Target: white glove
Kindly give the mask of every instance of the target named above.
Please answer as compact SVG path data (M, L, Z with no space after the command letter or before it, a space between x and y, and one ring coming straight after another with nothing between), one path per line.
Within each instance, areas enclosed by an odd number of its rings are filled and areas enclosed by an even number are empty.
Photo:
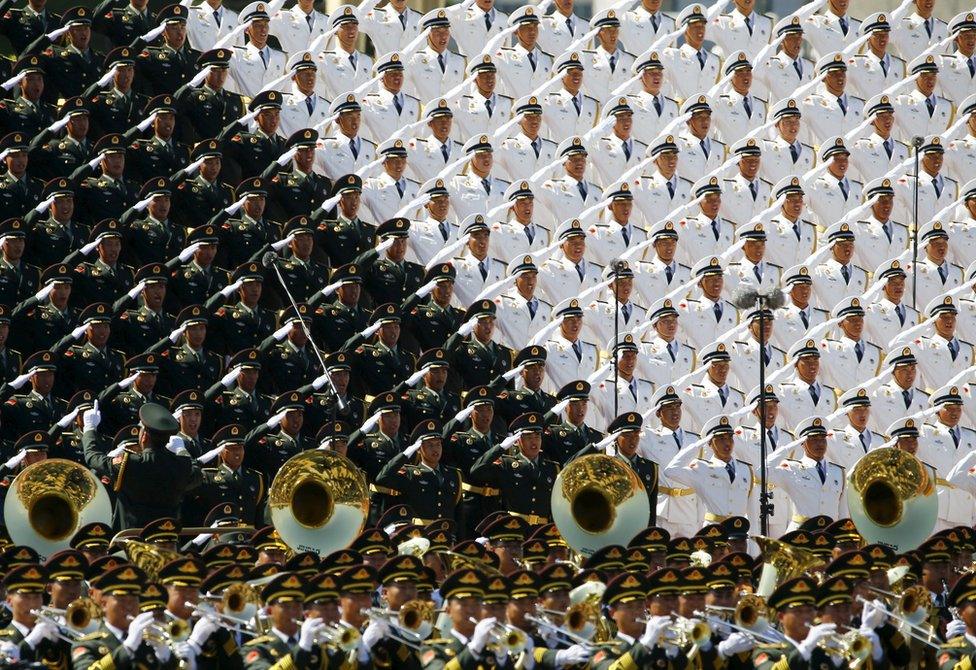
M719 643L717 648L720 655L724 658L729 658L734 655L736 655L754 648L755 644L755 640L749 634L742 632L734 631L726 639Z
M519 375L526 368L527 364L524 363L502 374L503 378L507 381L510 381Z
M420 287L415 293L419 297L423 298L430 294L436 286L439 280L435 279Z
M272 416L265 424L268 429L277 427L281 423L285 416L288 410L284 410Z
M192 631L187 641L193 646L194 653L200 653L205 643L220 627L217 621L212 616L203 616L193 627Z
M647 621L644 632L638 641L645 647L650 649L657 645L665 631L671 623L671 618L664 616L652 616Z
M325 629L325 623L321 617L303 620L299 637L299 646L303 651L310 652L319 633Z
M379 320L373 324L369 326L360 333L360 336L366 339L370 338L374 334L379 330L382 324Z
M79 410L80 409L76 408L63 417L57 422L57 426L63 429L75 421Z
M183 439L173 434L169 439L166 445L166 449L172 453L178 455L187 453Z
M54 624L47 621L38 621L30 632L23 640L34 650L44 639L56 642L58 639L58 629Z
M220 290L221 295L226 298L231 296L235 292L244 284L243 279L238 279L229 285Z
M102 418L98 407L98 401L95 400L93 407L87 410L83 414L83 430L85 431L97 429L100 424Z
M175 344L182 336L185 332L188 324L184 323L170 333L169 338L170 341Z
M154 622L154 612L143 612L137 616L130 622L125 640L122 645L131 653L134 655L143 641L143 634L146 628Z
M44 286L35 294L35 298L39 301L43 301L53 292L54 288L54 281Z
M241 365L235 366L229 371L221 379L221 384L226 388L230 388L234 383L237 377L241 370Z
M275 340L280 342L286 338L291 331L293 326L293 322L288 322L275 331L272 335Z
M83 336L88 328L87 324L82 324L73 329L70 334L73 340L77 340Z
M94 241L86 244L80 248L81 255L87 256L91 254L96 248L101 241L97 239ZM70 117L64 117L67 119Z
M65 26L54 30L46 34L46 37L53 42L55 40L67 32L70 26Z
M279 251L283 248L288 246L295 238L294 232L281 240L274 242L269 246L275 251Z
M319 376L314 379L311 383L312 388L317 391L319 390L327 384L329 378L328 373Z
M410 458L420 450L422 442L422 440L418 440L406 448L403 453L406 457Z
M31 379L32 373L28 372L18 376L9 382L9 386L15 389L19 389L23 386Z
M387 621L381 618L373 618L362 634L362 643L367 649L371 649L382 640L389 635L389 625Z
M887 618L887 615L882 607L875 601L870 602L865 602L863 608L861 618L862 622L861 627L873 630L884 624Z
M165 27L165 23L149 31L141 37L146 43L151 42L161 35Z
M283 166L287 164L293 157L297 152L297 147L293 147L282 154L276 161L278 165Z
M145 131L153 124L159 113L154 111L148 116L137 124L137 126L140 131ZM164 26L160 26L161 29Z
M135 381L138 377L140 373L136 372L120 381L118 386L123 389L129 388Z
M186 262L203 246L203 242L196 242L183 249L179 254L179 260L182 262Z
M946 625L946 640L963 636L966 632L966 624L960 619L953 619Z
M156 640L150 640L149 644L158 660L163 663L167 663L172 654L172 651L168 645L164 642Z
M493 616L480 621L475 627L471 637L469 640L468 646L475 655L480 657L488 642L493 628L497 620Z
M196 670L196 657L199 652L191 646L190 641L177 643L175 646L175 652L177 657L183 662L180 666L181 668L185 666L189 670Z
M588 662L592 655L592 650L580 644L575 644L565 649L557 652L555 658L555 662L557 666L571 666Z
M867 628L862 625L859 629L858 633L868 639L872 646L872 657L875 662L880 662L883 657L883 648L878 635L874 629Z
M821 639L836 632L836 624L831 623L815 625L811 627L806 638L797 646L797 650L803 659L809 661L812 653Z
M127 292L127 296L131 299L135 299L142 292L146 285L146 281L141 281L132 288L132 289Z
M457 333L463 337L470 335L473 331L478 321L478 317L473 317L463 324L461 326L458 330Z
M395 243L396 237L389 237L381 242L376 248L378 253L382 253L391 247Z
M0 660L19 661L20 657L19 646L7 641L2 641L0 644Z

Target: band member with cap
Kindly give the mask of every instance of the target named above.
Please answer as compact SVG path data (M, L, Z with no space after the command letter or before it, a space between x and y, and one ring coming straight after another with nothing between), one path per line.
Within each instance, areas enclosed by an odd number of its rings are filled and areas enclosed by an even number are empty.
M30 563L9 568L3 580L3 587L6 593L5 606L11 610L12 619L8 627L0 631L0 645L14 652L12 660L27 664L36 663L42 667L66 669L72 664L69 658L70 644L63 640L56 619L40 620L36 613L43 608L45 585L50 579L49 571L41 565Z
M640 573L623 573L611 580L604 592L601 600L608 608L610 617L616 625L617 635L595 654L592 661L594 668L601 670L628 667L650 667L674 669L685 667L686 660L666 643L666 630L673 623L670 616L646 616L645 605L649 585Z
M770 670L781 667L823 667L821 663L832 668L826 653L819 645L823 639L837 632L837 623L812 624L816 613L815 607L818 584L812 577L806 575L788 580L775 589L767 599L767 606L775 613L785 639L782 643L764 643L757 646L753 653L753 663L758 670Z
M300 619L303 613L305 581L293 572L280 572L261 591L261 599L266 605L270 627L270 631L247 642L241 650L245 669L273 668L276 664L290 664L297 668L318 667L325 652L317 640L325 631L325 624L322 618Z

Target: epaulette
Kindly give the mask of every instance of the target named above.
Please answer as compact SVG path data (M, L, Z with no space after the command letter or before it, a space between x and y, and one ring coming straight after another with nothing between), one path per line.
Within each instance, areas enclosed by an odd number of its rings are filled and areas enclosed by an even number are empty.
M244 646L254 646L268 642L272 642L276 639L270 635L262 635L251 640L245 643Z
M94 640L103 639L107 637L109 633L106 631L96 631L91 633L83 635L77 639L78 642L82 642Z

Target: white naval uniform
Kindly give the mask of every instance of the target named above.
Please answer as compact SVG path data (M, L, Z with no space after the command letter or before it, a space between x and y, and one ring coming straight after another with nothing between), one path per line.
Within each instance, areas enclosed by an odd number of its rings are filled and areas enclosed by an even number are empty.
M455 268L457 273L452 303L460 309L464 310L474 303L478 295L488 286L504 278L506 271L506 265L499 260L488 257L479 262L477 258L467 253L463 256L455 257L451 262ZM487 274L482 278L481 269L483 265Z
M791 519L788 531L796 530L803 522L814 516L825 515L833 519L841 518L846 510L846 506L840 507L845 493L845 470L836 463L824 461L825 479L822 483L817 462L805 455L798 460L788 460L784 451L776 450L767 459L767 477L778 487L782 489L790 503L791 511Z
M850 386L853 380L865 380L873 378L879 371L883 350L876 344L869 341L862 337L860 343L862 350L861 361L857 359L856 347L858 343L844 336L837 339L827 339L820 341L821 355L820 375L825 383L838 388L844 389Z
M920 250L917 275L917 305L924 308L932 299L960 285L963 281L963 269L944 260L943 264L946 280L942 279L938 266L927 258L921 257L924 251ZM913 265L910 260L902 265L908 275L906 283L906 297L910 299L912 292Z
M253 98L262 90L264 86L279 78L284 74L286 65L286 57L284 53L266 46L265 50L267 61L267 66L261 56L261 50L256 49L252 42L244 46L235 46L229 64L229 75L225 84L225 89L245 97Z
M637 369L642 377L651 381L655 386L666 385L692 371L696 362L695 349L677 339L669 343L653 332L652 340L639 342L638 363Z
M929 115L927 99L917 88L908 93L897 95L892 102L895 109L894 116L895 122L892 134L902 141L908 143L916 136L942 135L950 125L953 117L953 106L946 98L932 94L933 114Z
M912 59L926 49L929 45L939 42L947 36L947 23L934 17L931 18L931 37L925 25L925 20L914 10L912 13L904 17L896 24L892 26L890 41L890 48L898 55L907 60Z
M588 227L587 232L587 257L599 264L606 266L622 255L629 249L647 240L647 231L631 223L624 227L618 222L612 219L610 222ZM625 239L629 235L629 243Z
M331 99L345 93L351 92L372 77L373 59L355 49L352 53L346 51L337 44L331 49L320 54L315 58L318 66L317 78L319 91ZM385 137L378 141L385 141Z
M616 304L611 295L599 300L594 300L589 302L584 309L585 316L583 324L582 336L589 341L608 344L613 341L615 320L614 315ZM646 309L630 300L626 303L620 303L619 315L617 319L618 332L621 336L643 323L647 313Z
M599 364L599 351L597 345L578 339L575 344L566 339L557 329L542 346L547 350L546 368L546 375L543 384L543 389L553 394L567 384L576 380L585 379L595 372ZM578 354L575 347L578 343ZM599 424L602 428L606 424Z
M907 406L903 394L903 390L893 379L873 389L871 393L871 409L869 421L870 428L876 432L884 434L892 423L904 417L924 411L928 406L928 394L916 387L908 390L909 396Z
M186 7L187 13L186 27L187 31L187 38L192 48L202 52L212 49L217 42L231 33L239 25L239 17L238 13L223 5L217 10L220 20L219 27L211 6L204 1L194 6ZM233 45L243 45L243 33L233 43Z
M856 54L848 58L847 82L846 90L851 94L866 100L882 92L901 80L905 78L905 61L887 53L881 60L869 49L866 53Z
M760 176L774 185L783 178L792 175L801 176L810 170L817 162L815 151L810 145L797 141L797 161L793 161L791 145L780 136L770 140L763 140Z
M461 5L454 5L448 9L451 36L457 44L459 53L468 58L478 56L487 42L507 27L508 15L500 11L494 4L487 14L474 3L464 9ZM490 29L486 25L486 16L490 16Z
M949 222L945 224L950 236L950 244L947 259L957 265L970 264L976 257L976 220L967 211L967 216Z
M641 5L637 7L622 14L618 14L620 21L620 40L623 44L624 48L633 53L640 53L659 38L675 30L675 21L673 17L659 10L654 16Z
M388 4L381 8L375 8L360 17L360 31L367 33L375 48L375 54L384 54L394 51L398 51L416 38L420 32L420 19L422 15L414 9L406 8L404 14L405 18L401 20L401 15L396 11L392 4Z
M634 207L632 216L639 215L643 221L645 228L649 228L672 212L691 200L691 182L683 178L676 172L668 180L656 168L652 175L642 177L637 185L632 188L632 192L634 199ZM679 247L681 242L679 238Z
M900 310L904 316L904 322L899 314L899 307L882 296L879 300L865 305L865 315L864 334L865 338L887 348L890 341L903 331L917 325L919 316L917 311L902 302ZM905 295L910 296L910 292Z
M727 383L721 388L714 384L705 371L698 383L686 384L679 392L682 402L682 411L692 425L701 426L711 418L723 414L728 415L742 408L745 404L745 398L743 392L731 386ZM723 394L725 398L724 404L722 398Z
M465 58L447 48L443 53L445 65L443 71L440 66L438 55L427 42L424 47L410 56L406 68L404 90L416 96L423 104L438 98L441 94L457 87L465 79Z
M680 113L678 104L672 99L667 97L662 93L656 96L642 90L628 95L628 101L633 113L633 121L632 136L646 144L650 144L660 135L662 130L674 120Z
M758 177L753 181L756 194L754 198L750 182L738 173L733 178L723 179L722 206L722 212L729 219L743 225L748 224L754 217L767 208L771 193L772 185L768 182Z
M405 260L425 266L439 252L456 241L459 235L458 224L449 216L443 223L447 233L446 238L442 229L441 222L427 216L424 220L412 220L408 233L409 237L409 242ZM465 303L461 308L465 310L470 303Z
M841 429L834 429L828 437L826 457L829 461L834 462L847 470L853 467L859 459L869 451L877 448L886 441L884 436L867 428L862 433L848 423Z
M717 16L711 20L707 33L709 38L714 40L721 49L723 57L727 59L737 57L738 52L745 52L750 61L754 61L759 52L770 42L773 34L773 23L769 17L752 11L748 17L737 10ZM747 17L751 23L751 33L747 22Z
M695 299L682 300L677 306L679 313L679 323L682 331L691 343L697 347L701 348L715 341L722 335L737 326L739 314L733 304L726 300L716 303L699 294ZM716 305L720 305L718 314L716 314Z
M592 412L592 423L605 429L616 417L629 412L634 412L642 414L652 411L653 406L649 401L654 392L654 386L650 381L633 376L630 382L622 377L616 382L611 372L608 377L593 386L590 397L590 407L588 411L588 418ZM616 391L617 411L614 413L614 397Z
M718 80L720 71L720 58L703 47L700 52L687 44L683 44L679 47L669 47L664 49L660 57L666 73L665 81L670 90L669 96L683 100L695 95L707 92ZM703 66L699 57L699 53L703 54L704 62Z
M976 136L968 134L950 141L946 145L946 150L944 156L944 164L948 173L956 176L963 184L976 177ZM955 244L955 236L952 243Z
M936 389L948 384L951 379L973 364L974 353L972 345L954 337L951 343L939 334L934 333L914 340L918 351L917 355L918 361L919 383L927 389ZM950 343L957 350L954 360L950 348Z
M938 196L933 177L921 168L919 174L918 203L918 220L920 226L929 221L933 220L936 213L947 207L957 199L958 181L946 175L944 168L940 173L942 186ZM891 217L901 221L913 221L914 193L914 177L908 174L898 178L895 182L895 207Z
M803 262L816 249L816 228L813 223L804 219L798 219L795 223L778 213L770 219L764 227L767 237L765 256L769 261L783 268L788 268ZM821 303L822 307L830 309L827 305ZM795 232L799 229L799 239Z
M760 435L756 427L740 427L734 431L734 453L742 460L752 466L754 472L758 471L761 461ZM790 522L791 514L789 500L784 492L777 493L777 487L767 479L767 486L769 490L769 499L773 506L773 513L768 517L769 536L778 537L785 533ZM792 433L774 424L766 433L767 455L795 440ZM796 458L798 454L802 454L802 448L794 447L790 452L787 458ZM756 496L760 495L757 489Z
M835 96L826 90L825 84L821 83L802 100L800 107L803 114L800 133L810 145L819 145L823 140L832 136L842 136L859 125L863 119L864 100L847 93L840 97ZM840 106L842 100L845 107Z
M290 55L308 49L312 41L330 30L328 16L313 9L311 13L307 16L297 4L290 9L279 10L271 19L269 25L269 32L277 37L283 51ZM312 20L310 24L308 20L309 15Z
M772 290L779 287L782 270L779 266L763 261L755 264L743 257L738 260L729 264L726 269L725 285L723 290L729 291L730 296L740 285L748 285L765 292Z
M970 61L976 71L976 52L969 58L957 50L952 53L939 56L939 70L937 84L937 90L943 96L952 100L957 104L961 102L960 91L971 91L976 89L976 76L970 70Z
M813 282L813 291L822 307L831 309L844 298L862 295L867 288L867 274L865 270L852 263L848 264L850 281L845 281L841 264L832 258L828 259L812 269L811 275Z
M555 231L562 222L576 218L581 212L594 206L603 199L602 191L597 185L590 181L585 181L585 199L580 191L579 184L574 178L565 175L544 182L541 189L535 191L536 200L534 212L536 217L545 226Z
M661 296L667 294L688 282L690 278L690 268L672 260L670 264L666 264L650 249L650 259L631 262L631 267L634 273L634 293L636 301L645 305L650 305ZM670 281L668 270L670 266Z
M633 138L623 140L611 133L595 141L589 153L595 173L594 178L603 187L621 177L624 173L642 160L647 149L647 145ZM635 175L631 180L631 185L639 181L639 175Z
M291 92L283 96L282 107L279 116L279 125L277 133L287 139L294 133L305 128L314 128L330 116L330 105L329 101L313 92L310 96L303 95L294 84ZM308 99L311 99L311 114L309 110Z
M496 130L510 120L513 100L506 96L494 93L487 99L474 89L470 94L462 95L454 101L454 119L452 127L452 135L462 143L471 137L483 134L493 135ZM488 111L488 100L492 111L490 117Z
M433 178L442 171L451 163L462 155L462 145L448 137L443 144L431 134L425 137L412 139L408 143L408 153L407 170L409 174L421 184ZM445 160L442 147L447 147L447 159Z
M562 301L579 295L584 291L596 285L602 281L602 272L603 268L585 259L581 260L583 275L581 279L576 265L567 259L560 250L543 263L538 272L538 293L555 306Z
M748 340L734 340L731 346L733 351L732 356L733 360L741 361L737 368L733 367L730 372L728 382L739 388L755 388L758 384L758 361L759 343L750 336ZM775 372L786 365L786 352L770 344L766 344L768 360L766 367L766 374L767 378Z
M541 101L543 109L543 123L540 133L557 144L568 137L575 135L583 135L594 126L599 116L599 104L597 100L585 94L582 89L574 96L563 88L544 96ZM577 113L575 99L579 102L580 109Z
M503 47L497 50L493 59L496 65L498 75L496 87L498 91L514 98L536 90L550 77L553 64L553 59L551 55L541 50L538 45L533 48L532 55L517 41L514 47ZM533 59L536 63L533 69Z
M417 121L419 117L420 107L420 102L416 97L399 92L401 110L398 114L394 100L394 94L380 85L377 91L366 94L361 101L363 123L370 134L369 138L378 144L386 140L401 128ZM411 152L408 156L408 163L415 159Z
M533 222L525 226L512 217L507 222L497 221L491 224L491 230L489 240L489 254L506 263L548 246L551 239L551 231Z
M753 129L766 122L766 101L761 99L750 93L748 97L750 110L746 110L746 98L732 89L721 95L714 101L712 109L712 121L717 131L717 135L728 145L735 143ZM751 110L751 116L746 112Z
M378 176L369 178L363 181L362 200L367 212L361 211L362 219L367 222L377 226L394 217L401 208L417 197L419 186L415 181L402 177L399 190L395 179L384 172Z
M937 493L939 501L938 528L947 528L960 525L971 526L976 518L976 506L973 496L963 487L955 487L947 481L950 472L957 463L976 448L976 432L958 425L953 429L937 420L922 425L917 458L936 468L938 479Z
M956 304L959 311L956 329L957 335L963 339L970 342L976 341L976 301L971 294L958 300Z
M700 212L695 216L679 220L676 227L679 233L679 239L676 256L680 261L692 267L699 259L713 256L717 256L727 250L734 242L734 225L720 216L715 220L718 225L718 238L716 239L712 220Z
M754 94L769 101L778 101L788 98L793 92L812 80L815 70L815 64L808 59L801 56L794 60L785 53L780 51L760 64L754 74L752 89Z
M613 54L607 52L600 46L594 49L584 51L581 59L584 63L585 70L584 85L588 93L597 99L604 102L608 101L612 93L620 86L631 78L633 74L632 70L636 57L618 47ZM613 67L610 66L613 59Z
M537 136L535 143L520 130L516 136L507 138L494 146L494 153L493 172L503 179L512 182L530 178L537 170L552 163L554 159L557 145L550 140Z
M836 409L836 401L834 388L816 381L812 386L801 380L795 373L776 385L776 394L779 401L779 415L787 426L795 426L802 420L811 416L825 416ZM813 401L816 394L816 402Z
M848 28L846 35L841 27L840 18L828 10L807 17L804 27L804 39L815 52L818 59L833 52L842 51L859 37L858 31L861 21L847 16Z
M693 488L681 485L664 474L664 467L677 455L681 448L698 440L698 436L679 427L677 432L660 425L653 428L642 430L639 448L641 455L659 464L658 498L657 505L657 523L668 530L674 536L692 537L701 526L701 518L700 501Z
M458 221L462 221L468 216L474 214L482 214L505 202L503 195L509 183L490 175L485 178L488 182L488 190L486 190L483 179L472 172L456 175L448 181L447 186L450 196L450 206Z
M370 163L375 159L376 144L359 136L352 138L339 134L319 141L319 146L315 151L315 171L326 175L334 182L343 176L349 174ZM354 155L350 142L358 144L357 153Z
M711 135L701 139L692 135L687 127L675 138L679 149L679 165L682 176L694 182L721 166L725 160L726 145ZM701 147L703 141L706 148Z
M862 184L845 176L848 194L845 199L839 180L827 171L823 171L807 188L805 200L808 204L809 211L813 214L812 221L825 229L841 219L852 209L862 203Z
M807 326L804 323L800 308L791 302L787 305L775 311L775 323L771 339L772 344L784 350L788 350L796 342L805 336L808 331L829 319L829 313L812 305L815 299L811 294L811 302L802 311L806 318Z
M731 481L726 463L712 455L708 458L699 457L700 449L689 446L683 448L664 468L667 477L687 487L693 488L697 493L704 511L703 519L705 523L718 523L732 516L744 516L754 523L758 516L758 495L753 495L754 477L752 468L744 461L733 459L733 472ZM703 456L709 456L710 450L705 446ZM700 518L698 525L703 524Z
M517 351L528 343L534 335L551 321L552 304L535 296L532 301L528 301L514 288L494 298L496 306L496 341ZM534 315L530 307L529 302L534 303Z
M889 219L886 223L881 223L872 213L868 218L858 221L854 224L856 239L854 258L858 265L867 268L877 268L885 261L898 257L908 246L910 237L907 226Z
M886 149L885 140L873 131L870 136L857 139L852 145L848 144L851 154L849 176L853 171L853 176L858 178L864 183L887 174L891 169L905 161L910 151L907 146L891 137ZM888 151L889 147L891 152L890 157Z
M561 54L566 51L569 45L591 30L589 23L575 14L570 14L568 18L557 11L541 17L538 40L539 47L547 53L555 55ZM568 20L573 30L566 24Z

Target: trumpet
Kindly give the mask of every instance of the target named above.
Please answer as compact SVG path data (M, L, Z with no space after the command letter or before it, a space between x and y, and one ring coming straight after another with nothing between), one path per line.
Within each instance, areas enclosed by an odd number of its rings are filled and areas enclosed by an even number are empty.
M345 652L350 652L356 649L361 638L359 631L351 625L342 621L335 623L327 623L325 629L316 636L315 641L319 645L330 644ZM292 621L300 626L303 620L296 619Z
M493 640L488 643L488 648L494 651L503 651L512 656L516 656L524 651L527 643L527 637L525 632L518 628L501 622L496 622L493 626L491 632ZM470 617L471 622L476 624L480 621Z
M164 623L155 622L146 627L143 634L144 639L168 645L174 645L187 639L190 633L190 626L188 622L178 618L172 618Z
M57 618L59 610L55 608L42 608L30 610L30 614L34 616L37 621L53 625L58 629L58 636L61 640L73 645L83 633L74 630L65 624L60 622Z
M855 670L865 663L872 653L872 642L866 637L860 634L855 629L843 634L834 634L824 637L816 645L831 654L843 657L848 661L848 668Z
M693 659L697 654L701 646L709 641L711 636L711 627L706 621L688 618L672 611L674 622L667 627L665 634L668 642L680 648L690 647L686 655L689 660ZM636 622L646 624L649 618L637 618Z
M433 632L434 615L434 605L428 601L416 599L404 603L399 610L373 607L361 610L366 617L384 619L390 625L392 636L400 642L412 648L419 648L422 642L428 638Z
M907 621L914 625L918 625L927 619L931 612L932 603L927 589L924 585L917 584L906 589L900 593L890 592L870 585L866 585L869 590L887 599L891 605L897 607L896 612Z
M93 632L98 625L97 620L102 618L102 610L90 597L81 597L72 601L63 609L48 606L42 608L38 611L47 618L45 620L51 621L71 634L83 635ZM60 616L64 619L63 625L55 620Z

